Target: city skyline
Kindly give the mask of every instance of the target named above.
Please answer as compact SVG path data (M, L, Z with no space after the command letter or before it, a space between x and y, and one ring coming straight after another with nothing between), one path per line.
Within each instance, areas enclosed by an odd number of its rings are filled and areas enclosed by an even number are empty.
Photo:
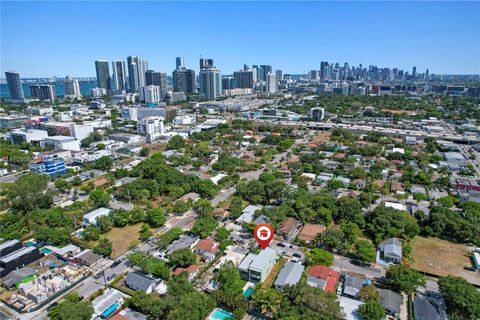
M225 74L232 74L246 64L268 64L287 73L302 74L320 68L320 61L346 62L357 67L361 63L366 67L373 65L410 71L414 65L420 74L427 69L436 74L480 74L480 4L475 2L434 2L410 4L406 3L350 2L335 3L321 2L296 4L287 2L275 3L210 3L216 10L210 10L200 3L130 2L102 3L76 2L60 3L2 2L1 23L2 53L2 74L8 70L17 70L23 78L56 76L95 77L94 60L126 60L127 56L137 55L148 60L151 69L169 74L175 69L175 57L184 57L184 67L198 71L199 56L214 58L217 67ZM108 20L110 30L116 30L95 35L104 12L116 18ZM128 14L133 10L141 11L146 16L135 24L127 23ZM244 9L267 13L257 20L245 14ZM184 23L184 27L168 29L164 28L178 22ZM37 26L39 36L31 31L32 23ZM151 18L161 12L161 23ZM237 27L236 21L243 23L247 28ZM396 19L388 17L394 11ZM32 22L27 26L22 23L27 20Z

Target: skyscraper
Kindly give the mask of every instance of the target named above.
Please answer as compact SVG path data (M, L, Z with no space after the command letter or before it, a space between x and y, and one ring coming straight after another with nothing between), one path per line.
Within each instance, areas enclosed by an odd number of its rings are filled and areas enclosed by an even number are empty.
M109 71L109 66L108 61L104 60L97 60L96 62L95 60L96 74L98 87L106 89L108 91L106 92L111 91L111 79Z
M267 81L267 74L269 73L273 73L272 70L272 66L270 65L263 65L259 66L263 69L263 80Z
M113 81L114 90L118 91L119 92L124 91L126 92L128 88L127 76L126 75L125 62L121 60L114 60L113 62L112 60Z
M412 78L415 79L416 79L416 66L413 66L412 73Z
M68 98L81 98L81 95L80 88L78 80L74 79L70 79L67 77L64 82L64 96Z
M37 99L44 100L54 101L56 95L55 90L55 86L53 85L31 85L30 87L31 95L32 97Z
M147 70L145 74L146 86L158 86L160 89L160 94L162 98L168 93L167 82L167 74L165 73L160 72L156 72L153 70Z
M220 70L213 66L213 59L204 59L200 59L200 64L201 68L199 76L200 82L200 93L204 94L207 100L214 100L222 94L222 83L221 79Z
M25 96L24 95L22 84L21 82L19 73L15 71L6 71L5 73L8 86L10 95L10 99L19 100L24 100Z
M276 70L275 73L277 82L281 81L282 79L283 81L283 71L281 70Z
M237 89L238 88L253 88L254 81L253 72L252 70L242 70L234 72L234 76L236 80Z
M145 86L145 73L148 69L148 61L142 59L136 56L127 56L127 64L129 79L130 88L130 92L136 92L140 86Z
M184 67L184 61L183 57L176 57L176 69L183 69Z
M200 59L200 69L208 68L212 68L214 67L214 63L213 59L201 58Z
M275 74L269 73L266 76L266 90L264 90L268 93L273 93L277 92L277 88L278 88Z
M158 86L151 85L147 86L143 86L139 87L138 92L139 90L139 97L140 101L142 101L146 103L156 103L161 102L161 96L160 87Z
M173 91L175 92L196 93L196 88L195 71L190 69L178 69L173 71L172 75L173 77Z
M328 62L324 61L323 60L320 64L320 79L323 80L327 77Z

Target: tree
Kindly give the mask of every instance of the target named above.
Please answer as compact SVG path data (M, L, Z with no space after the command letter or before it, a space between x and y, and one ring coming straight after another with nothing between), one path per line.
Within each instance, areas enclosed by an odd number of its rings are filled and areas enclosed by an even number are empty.
M195 223L191 231L196 234L200 236L203 239L209 236L212 232L217 226L217 221L212 217L205 217L201 218L197 218Z
M420 232L420 228L416 220L412 215L405 211L398 210L391 208L385 207L385 205L380 205L372 211L368 217L369 222L367 225L368 230L374 238L376 243L379 243L387 238L396 237L403 237L407 239L411 239Z
M256 310L260 312L269 316L274 316L282 307L283 298L282 293L272 288L261 288L256 290L253 294L251 298L252 303Z
M195 290L193 286L188 279L186 274L185 273L181 273L180 275L173 277L169 283L168 284L168 293L173 296L176 297L182 296L189 293L194 291Z
M90 302L81 302L81 300L77 293L69 293L64 296L65 300L54 307L48 312L48 317L52 320L90 320L93 314L94 310Z
M376 287L374 287L376 286L372 284L370 285L364 285L360 291L359 295L362 300L362 301L366 302L370 300L378 301L378 292Z
M28 174L20 177L8 190L9 196L11 200L11 206L13 210L19 211L25 214L37 209L42 208L48 209L53 203L53 194L47 190L49 179L48 175L32 174Z
M242 318L247 309L247 306L243 292L244 283L240 277L239 271L231 261L227 261L220 269L215 279L219 286L218 290L213 293L218 305L224 305L233 311L237 318Z
M340 224L340 228L344 234L345 240L349 242L350 243L354 243L356 242L358 237L360 237L362 233L359 227L356 223L352 222L345 222L345 221Z
M70 182L66 181L68 180L60 179L56 179L54 183L57 190L58 190L62 193L65 193L70 190L71 186Z
M355 254L357 258L364 262L370 263L375 261L376 255L376 250L375 248L369 240L358 240L355 244L356 250Z
M184 295L180 297L179 301L172 305L173 309L168 315L166 320L181 320L202 319L206 319L215 307L215 302L211 296L194 291Z
M100 233L105 233L110 231L113 226L113 222L111 216L107 215L103 216L101 216L96 218L96 223Z
M112 244L108 239L104 238L99 241L98 245L94 247L94 252L100 255L106 256L110 256L112 252L113 249Z
M193 207L197 212L199 217L203 217L212 216L213 212L213 209L209 200L205 199L200 199L196 201Z
M424 287L426 283L425 277L417 271L405 266L401 265L393 265L387 270L386 275L387 281L387 285L391 288L398 291L404 291L408 293L412 293L417 287Z
M83 147L87 147L92 143L101 141L103 138L100 132L96 131L92 132L87 136L87 137L82 140L81 141L81 146Z
M359 166L351 169L349 173L349 177L352 179L364 178L366 177L366 173L364 168Z
M363 227L365 222L362 213L362 207L361 203L357 200L346 196L343 196L338 199L336 203L338 209L334 216L335 221L339 222L342 220L355 222L358 226Z
M173 211L176 213L183 213L187 211L190 207L190 206L188 203L181 200L176 200L173 207Z
M146 212L146 221L151 227L156 228L161 227L166 221L166 219L163 208L151 208L153 209L148 209Z
M306 260L308 265L316 265L318 264L327 266L331 266L333 263L334 258L332 253L329 252L325 250L318 248L313 248L307 255Z
M440 290L445 299L448 314L451 319L461 319L467 320L480 319L480 292L471 284L461 277L448 276L446 277L440 278L438 282Z
M149 149L144 147L144 148L141 149L139 155L143 157L147 157L149 155L150 151Z
M99 239L100 235L100 230L96 227L92 225L88 225L83 231L83 238L87 241L95 241Z
M237 218L238 217L242 214L243 206L243 201L240 197L234 196L231 201L229 207L230 216L233 218Z
M176 135L172 137L167 144L166 148L167 150L178 149L182 148L185 146L185 142L183 138L181 137L182 136Z
M114 226L117 227L121 228L126 226L129 224L130 218L130 213L127 211L123 209L117 209L111 214L110 215Z
M141 229L140 232L140 240L143 240L141 241L148 239L151 235L152 237L152 231L150 230L150 226L147 224L143 224Z
M92 204L95 208L106 207L109 205L110 201L110 195L102 190L98 188L96 189L90 193L89 198L89 199L92 203Z
M335 249L340 250L344 249L343 248L344 238L345 237L344 232L340 229L331 227L326 230L319 236L319 242L322 246L331 250Z
M172 253L169 258L169 261L172 266L187 267L195 263L196 257L195 259L195 254L192 252L190 248L183 248L185 249L180 249L173 252Z
M226 227L220 227L222 228L217 228L216 235L217 238L222 241L223 240L228 239L230 235L231 231L225 228Z
M362 320L382 320L385 316L385 312L383 308L377 301L373 300L369 300L363 304L359 306L359 312L361 316Z
M101 157L95 161L94 165L96 169L107 171L109 171L113 165L113 161L111 158L106 156L103 156Z

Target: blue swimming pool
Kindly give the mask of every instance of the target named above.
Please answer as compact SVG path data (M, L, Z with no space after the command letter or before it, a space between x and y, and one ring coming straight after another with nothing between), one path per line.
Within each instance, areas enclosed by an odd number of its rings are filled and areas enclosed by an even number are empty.
M245 289L244 295L247 300L249 300L254 290L252 287L249 287L249 289L248 287L246 291Z
M214 310L210 317L210 320L222 320L229 319L233 318L233 313L225 311L225 310L218 308Z

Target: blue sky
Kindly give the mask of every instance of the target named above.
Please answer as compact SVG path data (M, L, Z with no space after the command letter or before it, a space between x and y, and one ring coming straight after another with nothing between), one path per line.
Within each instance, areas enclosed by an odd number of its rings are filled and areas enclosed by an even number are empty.
M287 73L301 73L318 68L321 60L367 66L373 64L382 67L398 67L410 71L415 64L419 73L429 68L431 73L480 73L480 2L261 2L111 2L63 1L51 2L1 1L1 71L12 69L20 71L22 77L65 76L95 76L94 59L125 59L129 55L138 55L149 60L150 68L170 73L174 69L176 56L183 56L187 67L197 70L199 56L213 58L223 74L229 74L247 64L268 64Z

